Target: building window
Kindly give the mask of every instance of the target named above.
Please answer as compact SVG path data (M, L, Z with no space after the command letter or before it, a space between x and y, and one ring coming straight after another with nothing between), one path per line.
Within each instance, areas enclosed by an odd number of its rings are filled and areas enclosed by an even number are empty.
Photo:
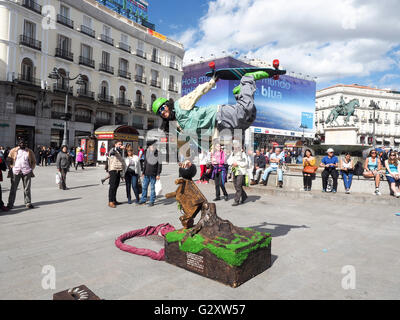
M123 86L121 86L119 90L119 95L120 99L125 100L126 94L126 88Z
M105 25L103 25L103 34L108 37L111 37L111 28Z
M36 24L33 23L29 21L25 20L24 23L24 36L25 36L32 39L36 39Z
M62 35L58 35L58 48L66 52L70 52L71 46L71 39Z
M101 94L103 97L108 96L108 83L105 81L104 80L101 84Z
M70 15L70 9L67 7L63 5L61 5L60 8L60 12L61 16L62 16L69 19Z
M21 72L22 80L29 81L33 81L34 75L34 68L32 60L31 60L28 58L24 58L21 64Z
M121 42L125 44L129 45L129 39L128 35L125 34L121 34Z
M102 54L102 61L103 65L109 66L110 64L110 53L103 51Z
M83 17L83 25L88 28L91 29L92 29L92 19L89 17L85 15Z
M93 50L92 47L89 46L84 44L81 44L81 56L86 59L91 60L92 58L92 54Z
M119 63L119 69L122 71L127 72L129 68L129 63L126 59L120 58Z

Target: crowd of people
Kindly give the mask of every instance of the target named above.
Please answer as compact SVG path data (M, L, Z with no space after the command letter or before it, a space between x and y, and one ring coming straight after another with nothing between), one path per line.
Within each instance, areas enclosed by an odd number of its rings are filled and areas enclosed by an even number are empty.
M284 170L288 164L302 164L302 170L304 191L312 191L312 181L315 180L318 169L321 168L322 192L329 192L336 193L338 188L338 177L342 176L344 187L346 195L350 193L352 181L354 175L362 176L366 179L375 179L374 195L381 195L380 188L380 182L386 178L390 186L391 196L400 197L400 154L394 151L384 152L376 150L371 150L368 156L363 162L355 163L350 153L346 153L339 157L335 153L330 147L318 166L316 165L317 161L311 149L305 149L302 153L290 151L278 146L273 148L266 152L263 148L258 149L253 153L250 149L247 153L240 147L240 157L236 149L230 154L224 152L224 148L217 143L214 150L208 151L202 150L199 155L200 173L200 179L195 183L207 183L212 178L215 182L216 197L213 201L221 200L220 194L221 190L225 200L229 200L225 185L229 180L233 182L237 193L235 197L234 206L244 202L247 197L240 185L267 185L269 176L272 172L276 172L276 186L282 189ZM244 195L240 201L238 197ZM292 159L294 155L296 160Z
M247 185L267 185L269 177L272 172L276 172L276 184L277 188L283 188L284 170L288 164L298 163L301 158L304 191L311 191L318 169L321 169L322 191L336 193L338 188L338 177L342 176L345 192L350 193L354 175L362 176L366 179L374 180L375 186L374 195L381 195L380 186L384 179L388 182L391 195L400 198L400 154L392 150L387 153L374 149L370 151L365 160L356 163L349 152L338 157L332 148L327 149L327 155L321 159L319 166L316 165L317 160L310 149L301 152L291 152L278 146L267 151L261 147L255 151L243 149L239 142L233 140L233 148L230 152L218 143L214 143L212 150L201 150L199 155L200 177L195 183L208 184L210 179L214 180L215 190L215 197L212 201L229 200L226 183L233 182L235 193L233 207L244 203L248 197L242 186ZM108 207L115 208L122 203L117 201L116 196L121 180L125 180L126 196L129 204L135 203L139 205L147 204L153 207L156 200L156 185L160 178L162 167L154 141L149 142L146 151L141 145L137 151L128 143L125 147L122 141L117 140L107 154L106 168L107 176L101 180L102 184L109 179L109 188ZM0 182L3 181L3 172L8 171L7 177L11 179L11 184L7 207L2 200L0 183L0 210L7 211L13 208L18 187L22 179L25 207L33 208L31 197L31 180L34 176L33 171L37 165L47 166L54 162L58 172L58 184L60 189L67 190L66 176L72 166L76 171L80 165L84 171L84 151L80 148L69 148L65 145L58 149L41 146L36 150L36 154L26 146L24 139L20 139L17 146L13 149L0 147ZM192 170L197 170L194 164Z
M11 183L7 206L3 201L2 197L1 184L0 185L0 211L8 211L13 209L17 191L20 181L22 181L25 207L30 209L34 208L31 198L31 180L34 176L34 170L36 166L49 166L54 162L59 174L59 188L64 190L68 189L66 185L66 177L69 170L73 165L76 171L79 164L84 170L84 154L82 148L74 148L68 149L68 146L63 146L59 149L42 146L38 146L35 152L27 147L26 142L23 138L19 138L17 147L12 148L0 146L0 182L3 182L3 172L7 172L7 178L9 178Z

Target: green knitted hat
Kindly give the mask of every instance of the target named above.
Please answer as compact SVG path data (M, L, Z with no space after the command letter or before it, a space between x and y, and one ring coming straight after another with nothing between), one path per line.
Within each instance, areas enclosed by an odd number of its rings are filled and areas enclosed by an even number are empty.
M152 107L152 111L156 114L157 114L160 107L168 101L168 99L164 98L160 98L156 99L153 103Z

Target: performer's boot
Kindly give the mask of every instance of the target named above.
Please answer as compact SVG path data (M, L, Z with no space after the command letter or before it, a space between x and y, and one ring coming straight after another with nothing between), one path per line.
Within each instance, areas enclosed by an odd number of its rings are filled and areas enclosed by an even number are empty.
M247 73L243 76L253 76L254 80L258 80L266 78L269 78L269 74L267 72L263 71L256 71L254 72ZM233 94L235 95L240 93L240 84L233 89Z

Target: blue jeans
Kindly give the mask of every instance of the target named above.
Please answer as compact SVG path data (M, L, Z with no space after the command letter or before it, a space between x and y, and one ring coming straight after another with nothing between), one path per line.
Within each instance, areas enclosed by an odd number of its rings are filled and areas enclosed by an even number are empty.
M269 174L273 171L277 171L278 177L278 181L283 181L283 173L282 169L281 169L277 167L272 167L270 166L265 170L263 175L262 178L265 182L268 178Z
M140 201L141 202L143 203L147 201L147 195L149 183L150 183L151 194L150 195L150 203L154 203L156 198L155 188L156 178L155 176L147 176L145 175L143 179L142 186L142 197Z
M127 171L125 174L126 188L126 190L128 201L131 201L131 187L133 190L136 198L136 202L139 202L139 198L138 181L138 176Z
M345 190L350 189L352 183L353 173L349 173L344 171L341 171L342 177L344 182Z

